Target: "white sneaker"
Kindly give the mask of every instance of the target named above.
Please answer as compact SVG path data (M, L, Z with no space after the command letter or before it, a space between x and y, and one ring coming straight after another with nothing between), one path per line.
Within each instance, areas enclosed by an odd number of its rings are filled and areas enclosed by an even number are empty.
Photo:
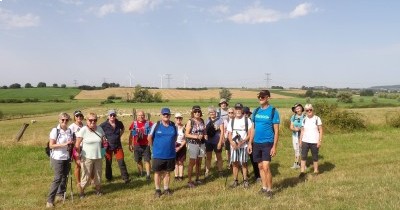
M292 169L299 169L301 167L297 164L295 162L291 168Z
M52 203L47 202L46 204L46 208L54 208L54 204Z

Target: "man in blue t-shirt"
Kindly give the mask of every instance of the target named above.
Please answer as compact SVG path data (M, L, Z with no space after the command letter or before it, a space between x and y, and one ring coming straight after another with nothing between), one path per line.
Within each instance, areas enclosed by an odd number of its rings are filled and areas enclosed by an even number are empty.
M162 120L156 123L154 123L148 136L149 145L151 145L153 150L153 158L152 169L155 173L154 175L155 189L156 187L155 195L156 199L162 195L160 187L161 182L161 178L163 177L164 189L164 195L171 195L172 193L169 188L170 178L170 172L175 170L175 161L176 153L175 146L177 135L177 130L174 123L170 121L171 112L169 108L162 108L161 112Z
M248 151L253 157L254 162L257 162L260 172L262 182L262 186L261 193L265 195L268 198L272 198L272 175L270 169L270 165L271 157L276 156L276 149L278 141L280 117L278 112L273 106L269 104L270 96L270 92L267 90L262 90L258 93L258 97L260 106L253 111L252 119L254 124L254 134L253 138L250 138L250 142L248 144Z

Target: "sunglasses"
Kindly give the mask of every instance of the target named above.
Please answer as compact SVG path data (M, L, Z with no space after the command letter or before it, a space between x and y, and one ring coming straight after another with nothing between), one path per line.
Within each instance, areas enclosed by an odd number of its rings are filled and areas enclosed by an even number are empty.
M116 114L112 114L108 115L111 117L116 117Z
M175 119L182 120L184 118L180 117L176 117Z
M98 122L97 121L97 119L89 119L87 120L91 123L95 122L94 123Z
M258 98L259 100L263 100L267 97L265 96L259 96Z
M68 122L70 120L68 119L59 119L63 122Z
M228 114L233 114L235 112L228 112Z
M313 109L312 109L308 109L304 111L309 112L313 111Z
M197 110L193 111L193 113L201 113L201 111L200 110Z
M74 117L82 117L83 119L83 115L77 115Z

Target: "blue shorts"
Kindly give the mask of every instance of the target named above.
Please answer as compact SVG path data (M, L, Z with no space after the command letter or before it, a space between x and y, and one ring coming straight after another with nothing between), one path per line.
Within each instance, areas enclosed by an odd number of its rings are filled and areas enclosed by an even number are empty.
M273 146L273 143L255 143L254 142L252 151L253 161L259 163L263 161L271 161L271 157L270 152Z

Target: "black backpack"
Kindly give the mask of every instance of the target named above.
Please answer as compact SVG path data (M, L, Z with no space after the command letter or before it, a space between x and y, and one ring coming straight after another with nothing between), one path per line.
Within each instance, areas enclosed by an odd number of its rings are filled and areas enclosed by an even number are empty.
M46 153L49 158L51 153L52 148L51 150L49 145L50 139L47 143L47 146L45 148L45 153ZM60 134L60 130L57 128L56 127L57 133L56 134L57 138L56 136L56 140L57 142Z
M218 117L215 121L211 120L211 118L209 118L209 122L207 124L205 128L206 130L206 132L209 138L211 138L215 136L217 132L217 129L215 129L215 125L214 124L217 119L218 121Z

